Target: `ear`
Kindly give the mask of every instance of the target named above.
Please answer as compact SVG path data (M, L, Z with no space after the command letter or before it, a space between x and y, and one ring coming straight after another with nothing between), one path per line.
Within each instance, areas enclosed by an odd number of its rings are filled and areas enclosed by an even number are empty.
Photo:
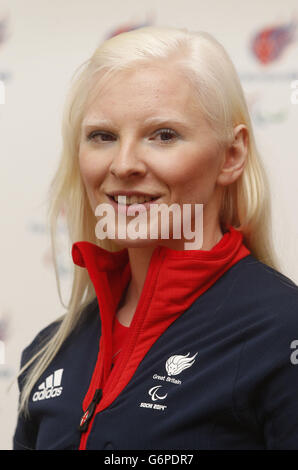
M234 139L230 146L225 150L224 154L223 163L221 168L217 179L217 183L224 186L233 183L242 173L244 169L246 162L248 150L248 132L247 128L244 124L240 124L234 128Z

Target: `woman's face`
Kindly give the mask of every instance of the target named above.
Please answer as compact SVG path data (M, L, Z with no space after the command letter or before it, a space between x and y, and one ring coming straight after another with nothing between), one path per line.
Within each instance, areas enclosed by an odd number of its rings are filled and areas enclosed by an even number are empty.
M203 204L204 224L218 217L220 186L217 181L223 161L214 132L195 105L194 91L191 85L176 68L154 66L143 67L129 72L122 72L106 83L86 106L82 124L79 152L79 162L81 174L93 212L99 204L107 203L115 207L109 195L113 193L123 194L127 191L136 191L142 194L158 197L154 204L178 204L182 208L182 204ZM129 246L140 246L140 240L120 240L116 229L115 240L117 244ZM126 215L127 223L134 217ZM149 238L150 220L147 218ZM116 224L119 216L116 210ZM155 238L151 243L157 243Z

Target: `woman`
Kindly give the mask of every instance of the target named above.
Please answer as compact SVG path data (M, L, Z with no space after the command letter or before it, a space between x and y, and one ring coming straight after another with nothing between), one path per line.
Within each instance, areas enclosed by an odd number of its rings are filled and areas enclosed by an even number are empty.
M74 83L65 108L61 162L52 185L50 214L54 249L55 222L63 208L66 214L75 269L71 296L66 315L44 329L23 352L19 382L21 394L19 416L14 438L14 449L298 449L298 409L297 404L298 368L291 359L293 341L298 333L298 287L279 271L270 237L270 200L267 181L255 144L250 119L240 83L232 63L221 45L210 34L171 28L144 27L109 39L99 46ZM161 222L150 210L163 205L184 209L190 206L189 218L180 218L181 237L174 237L174 215L168 212L169 233L164 236ZM135 239L127 229L133 218L133 210L142 206L145 216L138 225L146 236ZM106 219L106 237L96 237L104 232L100 224L103 204L114 211L115 218ZM203 222L197 219L196 204L203 208ZM184 229L192 230L192 246L186 245L189 240ZM194 228L202 234L198 242ZM158 236L150 236L155 227Z

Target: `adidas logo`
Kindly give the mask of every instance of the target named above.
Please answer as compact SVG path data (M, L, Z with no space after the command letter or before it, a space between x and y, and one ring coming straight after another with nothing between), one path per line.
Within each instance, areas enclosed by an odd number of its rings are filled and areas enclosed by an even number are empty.
M60 396L62 392L63 388L61 385L63 369L59 369L45 379L45 381L41 383L38 387L38 391L35 392L32 398L33 401L37 401L56 397Z

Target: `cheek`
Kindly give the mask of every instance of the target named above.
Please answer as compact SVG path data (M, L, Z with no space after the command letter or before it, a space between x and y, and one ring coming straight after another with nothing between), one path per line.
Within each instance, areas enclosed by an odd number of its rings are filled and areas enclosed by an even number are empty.
M99 190L102 181L104 177L104 170L98 163L98 158L92 158L92 155L90 155L90 152L86 152L80 151L79 156L79 167L81 176L87 195L91 209L94 211L98 203L97 191Z
M180 152L173 156L170 165L160 164L159 171L164 173L164 181L166 181L172 193L175 198L183 199L188 201L202 199L202 202L209 198L214 189L218 173L219 165L219 157L218 149L213 146L207 146L202 149L193 149Z
M90 189L98 187L102 179L104 174L104 170L100 164L97 158L89 152L79 151L79 166L81 175L84 182L86 186Z

